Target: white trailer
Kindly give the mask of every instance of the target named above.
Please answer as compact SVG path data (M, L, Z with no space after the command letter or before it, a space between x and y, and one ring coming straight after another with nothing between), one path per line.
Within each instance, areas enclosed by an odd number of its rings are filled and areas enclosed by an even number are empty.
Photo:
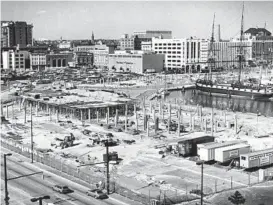
M241 154L240 157L240 166L244 168L248 168L259 167L271 164L273 164L273 148L269 148L271 149L267 149L253 152L245 154Z
M250 145L246 144L236 144L234 145L228 146L215 149L215 161L221 162L222 163L230 160L236 158L240 158L238 157L242 154L245 154L250 152Z
M239 140L234 140L232 141L220 142L216 142L200 144L196 145L198 146L198 148L197 152L200 159L201 160L208 161L215 160L215 149L223 147L225 147L237 144L247 143L247 141Z

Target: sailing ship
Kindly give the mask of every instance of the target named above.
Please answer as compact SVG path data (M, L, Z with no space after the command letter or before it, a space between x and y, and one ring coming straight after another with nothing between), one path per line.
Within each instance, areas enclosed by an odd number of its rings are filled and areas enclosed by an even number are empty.
M195 84L197 90L211 94L224 94L228 96L228 97L235 96L251 97L252 99L261 98L269 98L273 97L273 91L264 86L260 83L258 86L248 85L243 83L241 79L241 75L242 71L244 58L243 45L243 33L244 11L244 6L243 4L242 15L241 24L240 37L239 52L238 59L239 67L238 80L231 84L218 84L212 81L212 70L215 66L214 47L214 26L215 16L214 14L212 29L212 33L210 41L209 54L207 64L208 62L209 73L206 77L206 79L198 79Z

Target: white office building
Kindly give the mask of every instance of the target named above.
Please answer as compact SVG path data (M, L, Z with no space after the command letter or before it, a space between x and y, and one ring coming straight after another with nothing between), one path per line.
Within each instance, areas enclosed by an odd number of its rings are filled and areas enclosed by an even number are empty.
M164 39L152 38L152 49L155 53L160 54L165 54L165 66L166 70L170 70L181 69L185 72L193 72L194 70L198 72L205 67L207 61L208 49L208 41L203 39L189 38L191 39Z
M20 51L8 50L10 51L5 51L2 53L3 69L15 70L18 72L24 72L26 68L25 62L26 58L30 57L29 56L29 53L26 51Z

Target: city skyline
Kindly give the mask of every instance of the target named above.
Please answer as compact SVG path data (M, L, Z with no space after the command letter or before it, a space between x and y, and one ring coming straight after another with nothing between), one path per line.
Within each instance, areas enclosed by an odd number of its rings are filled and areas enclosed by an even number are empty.
M22 21L34 24L33 35L35 39L43 38L48 39L58 39L61 37L64 39L91 39L92 31L94 31L95 38L116 39L120 38L123 33L133 34L134 31L155 30L172 30L174 38L187 38L191 36L195 36L199 38L209 38L211 34L212 21L214 12L216 15L215 25L221 24L221 38L226 39L234 37L239 34L240 29L242 6L242 2L186 2L182 1L178 2L157 2L153 1L147 2L61 2L54 1L46 2L31 2L27 1L17 2L8 2L2 1L1 14L1 20ZM273 2L260 2L245 2L245 21L244 30L253 27L264 27L266 22L266 28L272 32L273 24L273 14L271 10ZM215 28L215 34L217 34L217 28Z

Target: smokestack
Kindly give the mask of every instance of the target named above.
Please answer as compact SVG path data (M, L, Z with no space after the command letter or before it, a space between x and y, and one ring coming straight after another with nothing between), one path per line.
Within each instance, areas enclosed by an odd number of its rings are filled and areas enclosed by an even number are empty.
M221 40L221 34L220 23L218 26L218 42L222 41Z

